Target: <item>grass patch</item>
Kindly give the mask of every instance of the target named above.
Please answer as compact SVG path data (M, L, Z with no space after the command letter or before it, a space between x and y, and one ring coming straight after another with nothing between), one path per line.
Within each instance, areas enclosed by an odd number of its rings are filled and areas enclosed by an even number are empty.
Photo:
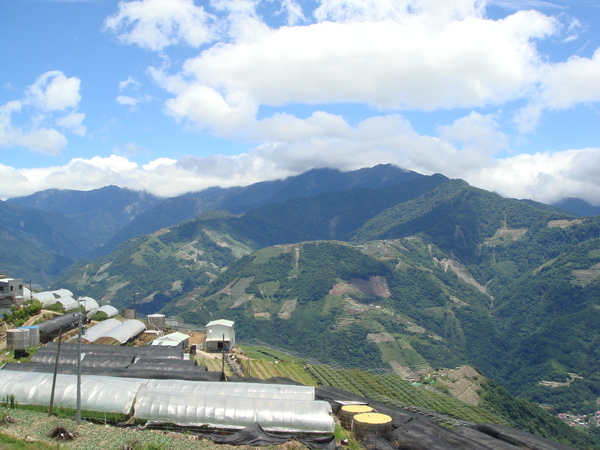
M42 450L53 449L60 448L58 446L42 442L27 442L2 433L0 433L0 447L4 450L18 450L22 449L33 450Z
M269 260L269 259L277 257L283 253L284 249L283 247L271 247L259 250L256 255L253 261L254 264L263 264Z

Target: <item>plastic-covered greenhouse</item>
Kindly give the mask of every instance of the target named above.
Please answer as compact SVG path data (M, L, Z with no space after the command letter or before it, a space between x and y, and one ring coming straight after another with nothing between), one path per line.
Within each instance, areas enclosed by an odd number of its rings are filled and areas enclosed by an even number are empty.
M103 335L102 338L111 338L123 344L145 331L146 327L142 322L138 320L133 319L131 320L127 320L123 322L118 326L110 330Z
M99 306L96 300L90 297L79 297L78 300L77 300L80 306L83 306L86 313L95 310L99 309Z
M64 298L72 298L73 294L72 292L66 289L61 289L53 291L45 291L37 293L32 293L32 298L41 302L43 307L50 306L57 303L57 299Z
M94 375L116 377L151 379L170 379L200 381L223 381L222 372L207 371L205 366L190 366L183 368L165 370L164 366L156 367L139 367L135 364L123 367L89 366L81 365L81 373L85 375ZM26 364L14 363L6 363L1 370L10 370L24 372L53 373L55 367L54 363L39 363L31 362ZM77 374L78 369L76 364L59 364L58 369L58 373L67 374Z
M315 396L315 390L313 386L273 384L232 382L224 383L201 383L189 382L178 380L149 380L147 387L149 390L166 392L171 392L175 391L194 396L220 396L236 398L271 399L286 400L314 400Z
M109 318L114 317L118 315L118 310L114 307L110 305L103 305L97 309L89 311L87 315L88 318L90 318L94 315L99 312L104 312L107 316Z
M81 358L81 365L85 367L120 368L131 367L140 370L148 368L160 369L164 371L168 371L185 370L195 366L195 360L188 360L178 359L138 357L124 354L103 352L95 352L87 346L82 345ZM57 351L56 347L46 348L41 347L31 358L31 362L39 364L54 364L57 356ZM70 347L64 348L61 347L59 358L59 365L76 365L78 354L77 348Z
M101 354L107 354L115 356L120 355L133 361L134 358L145 358L149 357L154 358L160 357L162 359L184 359L184 350L170 347L133 347L109 345L91 344L82 344L82 352L86 353ZM69 344L61 343L61 351L66 350L77 350L77 344ZM39 348L38 353L45 349L55 349L52 351L56 352L57 343L51 342L44 348Z
M36 300L40 301L42 305L42 307L47 307L52 305L56 303L56 298L52 292L46 291L45 292L41 292L32 294L32 297Z
M240 398L222 395L192 396L170 391L166 391L146 389L140 392L136 401L134 416L139 419L146 419L150 423L172 423L183 426L207 426L216 428L233 429L243 428L258 422L265 430L272 431L292 432L331 433L335 427L330 404L323 401L250 398Z
M68 311L75 310L78 308L78 304L76 300L75 300L71 297L61 297L56 300L56 302L61 304L63 306L64 310L64 311Z
M130 378L122 378L87 375L82 377L81 384L81 406L82 410L128 414L131 410L132 405L138 392L147 380ZM29 405L49 406L52 388L53 374L49 373L15 372L17 371L0 370L0 398L7 398L12 395L18 404ZM54 401L55 406L76 409L76 397L77 375L58 374L57 378Z
M122 324L118 319L108 319L95 325L85 330L85 334L81 337L86 341L92 343L104 336L110 331L115 328Z
M77 327L80 319L84 324L87 319L83 314L77 313L68 313L40 323L39 325L40 335L40 342L45 343L57 337L61 329L65 332Z
M205 426L222 429L240 429L259 423L265 430L308 433L333 433L334 421L330 404L324 401L314 400L314 389L313 397L304 399L307 393L306 386L262 384L231 383L223 382L196 382L180 380L158 380L82 375L82 410L128 414L133 410L135 418L146 420L150 423L165 423L183 426ZM49 406L53 374L15 371L2 369L0 373L0 398L6 398L12 395L18 404ZM76 375L58 374L54 405L74 409L76 405ZM291 396L299 400L290 400Z

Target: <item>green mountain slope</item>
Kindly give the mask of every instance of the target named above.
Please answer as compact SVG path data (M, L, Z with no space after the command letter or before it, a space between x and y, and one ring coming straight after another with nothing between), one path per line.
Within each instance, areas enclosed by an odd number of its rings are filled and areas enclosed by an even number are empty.
M498 375L508 386L523 393L524 397L534 401L550 404L560 411L580 411L591 412L597 410L596 399L600 397L600 332L600 239L596 238L574 246L567 252L511 284L499 299L499 306L495 313L503 329L503 334L511 349L503 359L504 365ZM525 365L527 370L515 370Z
M410 171L406 171L390 164L386 164L347 172L331 169L315 169L287 179L262 182L244 187L220 188L216 187L164 200L160 205L145 212L134 219L131 224L118 231L105 247L106 253L120 243L135 236L149 234L163 228L169 227L194 218L204 212L212 210L226 210L237 215L276 202L285 202L293 198L302 199L330 192L341 192L356 189L381 189L392 186L403 185L409 190L413 189L413 184L433 178L438 181L446 178L440 175L429 177ZM303 227L295 226L298 230Z
M157 312L174 298L183 294L192 292L199 286L204 287L219 274L222 269L253 249L251 242L237 241L229 235L216 231L209 226L215 219L192 221L123 243L108 256L98 258L92 262L77 264L64 271L55 285L60 286L68 286L77 295L88 295L119 308L124 307L132 307L134 292L139 294L139 312L145 314Z
M160 203L162 199L146 192L135 191L115 186L108 186L88 191L53 189L43 191L24 197L8 199L9 203L30 207L42 211L59 213L78 224L85 229L89 229L88 238L88 248L93 248L101 246L118 230L124 227L140 214Z
M86 231L60 214L45 212L22 206L0 201L0 258L2 269L15 277L19 277L43 284L47 284L66 268L72 264L77 257L84 255L87 250L88 237Z
M447 181L445 177L436 175L431 177L419 176L413 182L380 189L355 189L347 191L326 193L306 199L299 198L263 206L238 217L225 213L207 212L192 220L157 232L121 245L106 257L100 257L90 265L83 263L73 266L56 282L56 286L67 286L79 295L90 295L113 301L119 307L129 304L133 292L139 292L144 301L160 297L162 306L175 296L206 286L219 270L227 266L236 258L264 246L318 239L329 239L338 234L346 234L391 205L418 196ZM183 249L191 254L202 254L193 265L189 261L190 257L182 256ZM182 292L177 286L186 280L191 280ZM233 258L224 258L218 253L228 252ZM206 230L211 230L207 239L200 239ZM205 242L211 243L212 247L204 247ZM190 273L200 267L200 273ZM228 250L228 245L232 246L234 250Z
M398 204L382 212L356 231L351 238L351 242L364 242L370 240L396 238L419 234L424 235L443 250L465 264L479 264L481 251L486 239L492 239L498 231L509 230L517 231L512 233L508 232L498 238L501 242L507 239L516 239L520 236L517 230L535 230L546 227L550 220L566 219L576 217L568 213L540 204L503 198L496 194L472 187L462 180L449 180L448 182L410 201Z

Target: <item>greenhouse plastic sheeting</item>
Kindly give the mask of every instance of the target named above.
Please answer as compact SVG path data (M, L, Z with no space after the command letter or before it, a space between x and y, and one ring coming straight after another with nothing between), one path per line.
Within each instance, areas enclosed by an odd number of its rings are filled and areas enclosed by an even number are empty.
M110 305L104 305L96 309L91 311L87 314L88 318L90 318L94 315L99 312L104 312L107 316L109 318L113 317L118 315L118 310L114 307Z
M332 450L336 450L336 444L335 437L332 435L313 437L301 436L294 436L290 434L271 434L266 432L257 422L247 427L232 434L224 435L216 433L210 434L200 434L201 437L209 439L218 444L255 446L270 446L281 445L293 439L298 441L308 448L313 450L317 449ZM376 447L366 447L370 449ZM392 448L396 450L396 446Z
M134 358L130 355L117 353L113 354L102 352L97 353L82 345L81 358L82 365L88 367L105 367L122 368L129 367L141 370L146 369L158 369L166 371L173 371L193 369L196 363L196 360L170 359L165 358L163 359L154 358L147 360ZM52 364L56 361L57 351L57 347L47 348L42 347L31 357L31 362L46 364ZM69 348L66 349L61 347L59 358L59 364L64 365L76 365L78 352L77 349ZM136 359L137 363L133 363L132 359Z
M108 319L95 325L85 330L85 334L81 337L89 342L93 343L94 342L107 333L121 324L120 320L112 319Z
M75 300L71 297L62 297L56 300L56 301L62 305L65 311L75 310L78 308L78 304L76 300Z
M140 357L136 357L133 363L133 367L159 367L165 370L177 370L192 367L196 365L196 360L188 359L189 360L180 359L154 358L144 356Z
M128 414L133 405L136 418L146 420L150 423L167 423L185 426L207 426L229 429L244 428L258 421L265 430L276 431L320 433L333 433L334 421L330 404L324 401L302 400L287 400L279 398L245 398L221 391L221 395L192 395L194 391L169 390L168 386L203 385L225 385L229 383L174 381L163 383L159 380L88 375L81 375L82 410ZM8 398L12 395L17 403L25 405L49 406L53 374L48 373L20 372L2 369L0 373L0 398ZM76 375L58 374L54 402L57 407L76 408Z
M206 371L206 366L196 366L185 369L173 370L165 370L159 367L153 368L148 367L140 368L131 365L127 367L91 367L82 365L81 370L82 374L89 375L146 379L170 379L212 382L217 382L223 380L221 372L212 372ZM1 370L9 370L25 372L53 373L55 366L53 363L34 363L30 362L25 364L15 363L6 363ZM76 365L61 364L58 368L58 373L67 374L77 374L78 369Z
M121 323L119 326L112 329L105 333L102 337L107 338L112 338L123 344L143 332L147 328L142 322L138 320L133 319L131 320L127 320Z
M220 396L239 398L270 399L279 400L304 400L311 401L315 399L315 392L314 387L310 386L285 385L229 382L225 383L213 382L198 382L179 380L150 380L147 386L149 390L167 392L178 392L187 396L209 396L213 397Z
M115 357L111 355L102 354L86 353L81 351L81 365L87 367L104 367L123 368L131 364L131 360L122 356ZM54 364L56 360L56 348L48 349L43 349L41 347L31 359L31 363ZM67 350L61 349L59 356L59 365L77 365L78 356L78 352L71 349Z
M52 305L56 303L57 302L56 298L52 292L46 291L45 292L33 293L32 295L33 299L40 301L42 303L42 307L47 307Z
M334 421L330 404L322 401L310 401L232 397L228 396L194 396L171 391L154 390L148 388L139 393L135 406L134 418L144 419L151 423L169 423L184 426L205 426L229 429L243 428L258 422L265 430L274 431L318 433L331 433L334 429Z
M73 293L70 290L62 288L62 289L55 290L53 291L49 291L53 294L58 298L59 297L73 297Z
M40 337L40 342L44 343L48 342L58 336L61 328L64 333L78 326L80 318L84 324L87 319L83 314L77 313L68 313L43 322L39 323Z
M141 379L108 377L89 375L81 375L81 409L90 411L107 412L126 414L130 412L137 393L147 380ZM19 372L4 370L0 370L0 398L7 398L12 395L18 404L28 405L49 406L52 388L53 374L46 373ZM77 376L60 374L57 377L54 401L56 407L76 409L77 404L76 399Z
M143 357L148 357L166 359L183 359L184 351L181 349L166 347L135 347L94 344L81 344L82 352L87 353L125 356L132 361L136 358ZM61 343L61 350L70 350L77 351L77 344ZM45 348L52 349L56 352L57 343L51 342Z
M83 306L86 313L95 310L99 309L99 306L96 300L90 297L79 297L78 300L77 300L80 306Z

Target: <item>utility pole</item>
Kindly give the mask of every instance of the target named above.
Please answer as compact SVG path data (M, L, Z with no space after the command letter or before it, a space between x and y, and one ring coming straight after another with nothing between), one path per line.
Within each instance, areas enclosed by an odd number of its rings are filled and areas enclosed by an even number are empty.
M48 415L50 416L52 415L54 400L56 384L57 375L59 362L60 353L60 349L62 337L62 325L59 328L59 333L57 351L54 369L52 386L50 402L49 411Z
M225 361L225 349L224 344L225 340L224 339L225 335L223 333L222 342L222 378L224 381L225 377L224 369Z
M78 357L77 368L77 412L76 419L77 423L81 423L81 350L82 330L83 326L82 319L82 315L83 314L79 313L78 332L78 349L77 353Z
M137 295L138 293L134 291L133 294L134 315L134 319L137 319Z

